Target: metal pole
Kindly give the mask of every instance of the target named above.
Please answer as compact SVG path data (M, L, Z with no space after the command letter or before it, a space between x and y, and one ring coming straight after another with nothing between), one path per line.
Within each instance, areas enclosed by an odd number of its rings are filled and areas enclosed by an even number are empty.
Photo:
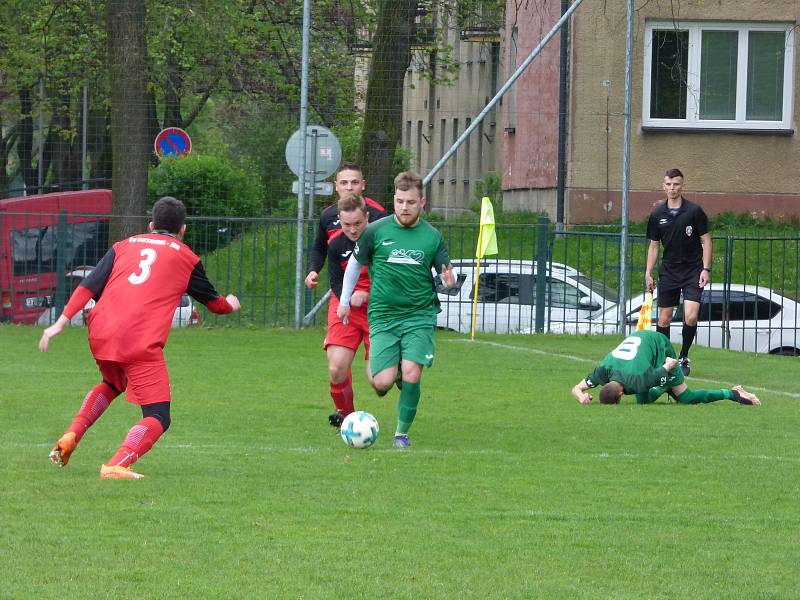
M43 110L44 104L44 82L43 77L40 76L39 87L40 94L39 117L38 122L39 138L38 161L38 177L37 181L38 185L37 193L43 193L44 174L43 170L44 164L43 158L45 138L44 131L44 114Z
M296 270L295 277L295 325L298 329L301 325L301 306L303 279L304 231L303 232L306 172L305 166L306 162L307 109L308 101L308 73L310 22L310 0L304 0L303 9L302 52L301 77L300 124L301 139L300 162L304 167L300 170L299 179L297 216Z
M317 161L319 130L312 126L310 138L311 146L311 162L309 170L311 181L308 203L307 216L307 250L309 257L314 240L313 221L315 205L315 191L317 180ZM305 310L311 305L312 294L310 289L306 288L305 293Z
M627 270L627 251L629 218L630 156L631 128L632 66L633 25L634 5L632 0L627 0L627 28L624 93L623 130L623 161L620 248L620 282L618 312L618 327L621 334L625 333Z
M565 12L553 27L520 65L495 95L444 155L433 167L423 179L423 185L427 185L435 175L482 121L500 99L521 75L544 47L581 4L583 0L576 0L574 4Z
M556 231L563 231L565 223L566 155L567 131L568 96L569 34L569 21L566 21L562 27L560 39L559 103L559 111L557 175ZM570 0L561 0L561 7L562 15L568 9Z
M88 90L85 85L83 88L83 106L82 139L81 160L82 170L81 170L83 182L82 183L82 189L88 189L88 185L87 181L88 177L87 150L87 136L88 128L87 124L88 120Z

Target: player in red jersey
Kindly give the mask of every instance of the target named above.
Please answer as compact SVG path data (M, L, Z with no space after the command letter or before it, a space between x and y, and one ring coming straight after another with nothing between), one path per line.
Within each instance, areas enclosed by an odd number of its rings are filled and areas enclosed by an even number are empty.
M108 407L113 399L125 391L127 400L141 406L143 418L130 430L116 453L100 470L101 479L136 479L144 477L128 468L148 451L170 425L170 391L169 376L163 356L163 349L169 335L173 314L183 294L187 292L214 313L224 314L239 310L240 304L236 296L221 297L209 281L199 257L182 241L186 227L184 223L186 212L183 202L171 197L163 197L155 203L148 233L133 236L114 244L72 295L58 320L44 331L39 343L39 351L46 352L51 339L61 333L72 317L93 297L97 300L88 317L89 344L103 380L88 392L73 422L51 451L50 458L56 466L65 466L83 435Z
M321 213L317 236L310 254L309 272L305 280L307 287L316 288L318 284L318 274L328 257L331 294L328 313L328 331L323 345L328 357L330 394L337 410L328 417L330 425L338 428L346 415L354 411L351 366L359 343L364 342L367 358L369 349L368 325L366 318L366 301L370 282L364 271L356 289L360 291L357 300L363 301L363 319L348 326L343 325L336 315L344 268L357 240L367 223L380 219L388 214L382 206L370 198L361 198L366 185L360 166L351 163L342 163L335 176L335 188L340 200L348 196L356 196L357 204L349 200L346 211L348 226L344 227L338 203L328 207ZM366 215L366 220L360 225L361 215ZM357 205L363 206L362 210L356 210ZM367 376L371 381L371 376L367 368Z

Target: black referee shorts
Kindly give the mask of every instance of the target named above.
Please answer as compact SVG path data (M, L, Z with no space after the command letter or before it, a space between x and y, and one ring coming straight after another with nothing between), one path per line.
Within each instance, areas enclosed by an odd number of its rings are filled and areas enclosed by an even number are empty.
M700 275L702 271L702 264L692 265L662 263L659 271L657 303L659 307L668 308L677 306L680 300L681 291L683 294L683 299L693 301L700 302L702 291L698 284Z

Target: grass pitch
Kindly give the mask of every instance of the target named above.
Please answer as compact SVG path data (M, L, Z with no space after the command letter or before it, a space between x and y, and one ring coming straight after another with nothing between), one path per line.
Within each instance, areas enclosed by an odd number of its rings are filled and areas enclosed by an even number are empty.
M98 378L81 329L72 329L53 341L48 355L37 353L38 328L0 326L0 419L3 424L0 499L2 598L565 598L796 598L800 587L800 403L799 359L694 348L691 387L728 387L738 382L758 392L765 405L757 409L725 401L703 406L656 405L578 406L569 391L615 343L615 337L482 336L474 343L454 334L439 333L435 368L425 371L419 414L411 432L412 448L405 452L391 448L397 391L380 400L368 390L357 356L355 405L376 415L382 427L377 446L367 450L349 450L326 423L330 411L321 331L206 329L174 331L167 350L173 389L172 428L135 467L148 477L140 481L99 481L98 471L139 416L138 408L118 399L88 433L65 470L48 464L47 453Z

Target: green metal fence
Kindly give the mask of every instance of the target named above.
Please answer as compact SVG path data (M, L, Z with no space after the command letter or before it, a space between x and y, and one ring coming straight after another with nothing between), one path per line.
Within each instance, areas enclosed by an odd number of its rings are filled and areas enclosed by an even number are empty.
M482 260L475 322L477 331L500 332L536 332L615 333L619 319L618 291L620 284L620 233L580 231L557 231L547 221L528 225L496 225L499 255ZM800 291L800 237L766 238L714 237L713 280L705 294L698 331L698 343L730 349L795 353L800 351L800 339L797 328ZM221 293L236 293L242 301L242 311L223 319L198 307L204 324L295 326L297 287L297 221L293 218L188 218L186 242L200 255L210 279ZM107 244L109 215L4 213L0 217L3 237L0 289L3 321L45 324L59 313L69 293L101 255ZM445 294L439 325L467 333L471 328L477 269L474 256L478 230L475 224L438 223L464 284L460 291ZM642 234L628 236L625 319L631 327L639 312L635 302L644 292L644 272L648 242ZM327 292L327 272L322 272L318 290L300 289L300 312L312 326L325 324L325 309L309 314ZM306 272L309 228L306 222L302 277ZM673 340L683 318L680 308L673 317Z

